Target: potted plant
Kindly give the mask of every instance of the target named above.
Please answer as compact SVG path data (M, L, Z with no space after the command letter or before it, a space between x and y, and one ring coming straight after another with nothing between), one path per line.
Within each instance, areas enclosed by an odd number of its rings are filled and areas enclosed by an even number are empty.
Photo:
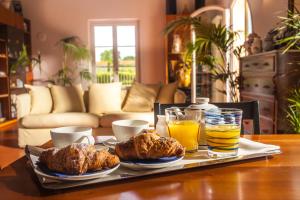
M196 37L194 43L190 42L187 46L186 54L188 59L193 55L194 51L196 55L196 62L199 67L207 66L211 73L214 80L218 80L222 81L226 85L230 85L229 90L220 90L223 94L229 95L232 102L236 102L239 100L238 95L238 74L236 71L232 71L226 56L229 52L233 52L238 58L242 50L241 47L234 48L233 45L235 39L238 35L238 33L231 30L228 27L221 25L210 24L202 22L200 17L184 17L169 23L165 29L165 33L167 34L179 28L187 27L188 26L192 26L196 34ZM216 54L212 54L213 50Z
M294 132L299 133L300 133L300 89L294 89L291 93L290 97L288 99L289 105L287 111L287 118L290 123L292 126Z
M25 72L29 70L30 66L35 67L37 64L39 68L41 71L41 58L39 53L38 57L29 57L26 46L23 43L22 48L22 49L19 53L19 55L17 59L10 67L11 80L18 81L13 79L17 79L17 76L21 76L23 78L21 78L22 80L19 79L19 81L21 81L25 80ZM20 86L17 87L21 87L20 84L16 84Z
M71 37L64 38L59 41L58 44L62 47L63 51L63 59L62 68L58 70L58 71L55 75L55 81L57 84L68 85L72 85L73 79L76 74L74 73L79 73L80 78L86 80L90 80L92 79L92 75L88 69L87 68L81 69L79 69L79 66L82 61L90 61L91 57L90 51L83 45L80 43L79 38L75 36L71 36Z
M280 39L277 40L276 44L279 45L283 45L284 49L284 53L291 49L296 49L300 50L300 12L296 8L294 12L290 11L288 11L288 17L279 17L282 21L281 20L281 24L277 30L280 33L284 33L284 37Z
M285 36L280 39L277 40L276 44L278 45L282 45L284 50L283 54L287 52L287 51L291 49L295 49L300 50L300 14L299 10L295 9L295 11L288 11L288 17L279 17L282 19L281 24L281 25L277 30L282 33L283 32ZM300 89L298 88L297 88L293 90L292 91L289 98L287 98L288 104L287 114L287 118L294 132L299 133L300 133ZM297 69L292 72L296 72L295 73L299 71L299 69Z
M182 56L178 62L177 63L175 67L175 71L176 77L178 81L178 86L181 88L186 88L190 87L191 81L191 61L190 57L186 56Z
M12 64L10 68L10 72L13 74L16 74L18 70L19 69L24 70L24 72L29 65L30 65L31 61L31 60L28 55L27 50L25 45L23 43L22 48L22 50L21 50L17 59L16 62Z

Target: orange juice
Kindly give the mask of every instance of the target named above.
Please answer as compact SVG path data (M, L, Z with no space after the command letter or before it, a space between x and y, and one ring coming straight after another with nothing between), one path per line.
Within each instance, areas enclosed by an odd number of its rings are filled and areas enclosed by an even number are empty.
M237 151L239 144L240 130L240 126L232 125L214 125L216 126L206 127L206 136L208 147L209 149L214 151L217 152L233 152Z
M191 120L189 120L175 121L177 120L170 122L169 121L168 126L170 136L174 138L185 147L187 151L193 151L198 149L198 134L200 130L200 126L199 122Z

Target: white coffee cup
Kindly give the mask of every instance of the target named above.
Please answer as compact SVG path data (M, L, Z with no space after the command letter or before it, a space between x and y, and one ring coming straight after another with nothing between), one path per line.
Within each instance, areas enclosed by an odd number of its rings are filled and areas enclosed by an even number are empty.
M129 140L132 136L136 135L142 131L142 130L150 128L149 127L149 122L142 120L120 120L112 122L112 126L113 132L118 142L123 142Z
M92 128L89 128L72 126L70 127L65 127L57 128L50 130L51 137L54 147L61 148L62 148L69 145L73 143L83 143L92 144L92 146L95 142L95 140L93 136L92 135Z

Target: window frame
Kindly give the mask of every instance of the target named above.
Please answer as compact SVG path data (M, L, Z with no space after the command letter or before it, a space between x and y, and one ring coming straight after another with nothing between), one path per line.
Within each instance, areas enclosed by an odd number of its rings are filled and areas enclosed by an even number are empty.
M139 21L136 19L121 19L117 20L89 20L89 44L92 56L92 73L96 75L96 71L97 65L96 67L95 48L96 48L95 43L94 27L97 26L112 26L113 42L113 47L112 45L113 53L113 82L119 82L118 69L119 71L119 60L117 59L118 55L117 33L117 26L135 26L135 68L136 74L135 79L136 81L140 81L140 67L139 34Z

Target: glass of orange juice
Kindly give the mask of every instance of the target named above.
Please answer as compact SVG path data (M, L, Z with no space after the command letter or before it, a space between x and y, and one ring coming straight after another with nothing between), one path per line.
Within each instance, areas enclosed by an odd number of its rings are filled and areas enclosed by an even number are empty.
M198 150L198 136L200 133L200 127L201 121L202 111L197 109L197 110L190 108L182 108L172 107L174 108L169 108L165 110L166 115L166 119L168 127L169 135L174 138L185 147L187 152L193 152Z
M205 125L206 139L208 147L208 155L214 158L232 156L236 156L238 153L240 133L241 132L242 110L238 109L230 108L220 108L213 110L207 111L204 113L205 117Z

